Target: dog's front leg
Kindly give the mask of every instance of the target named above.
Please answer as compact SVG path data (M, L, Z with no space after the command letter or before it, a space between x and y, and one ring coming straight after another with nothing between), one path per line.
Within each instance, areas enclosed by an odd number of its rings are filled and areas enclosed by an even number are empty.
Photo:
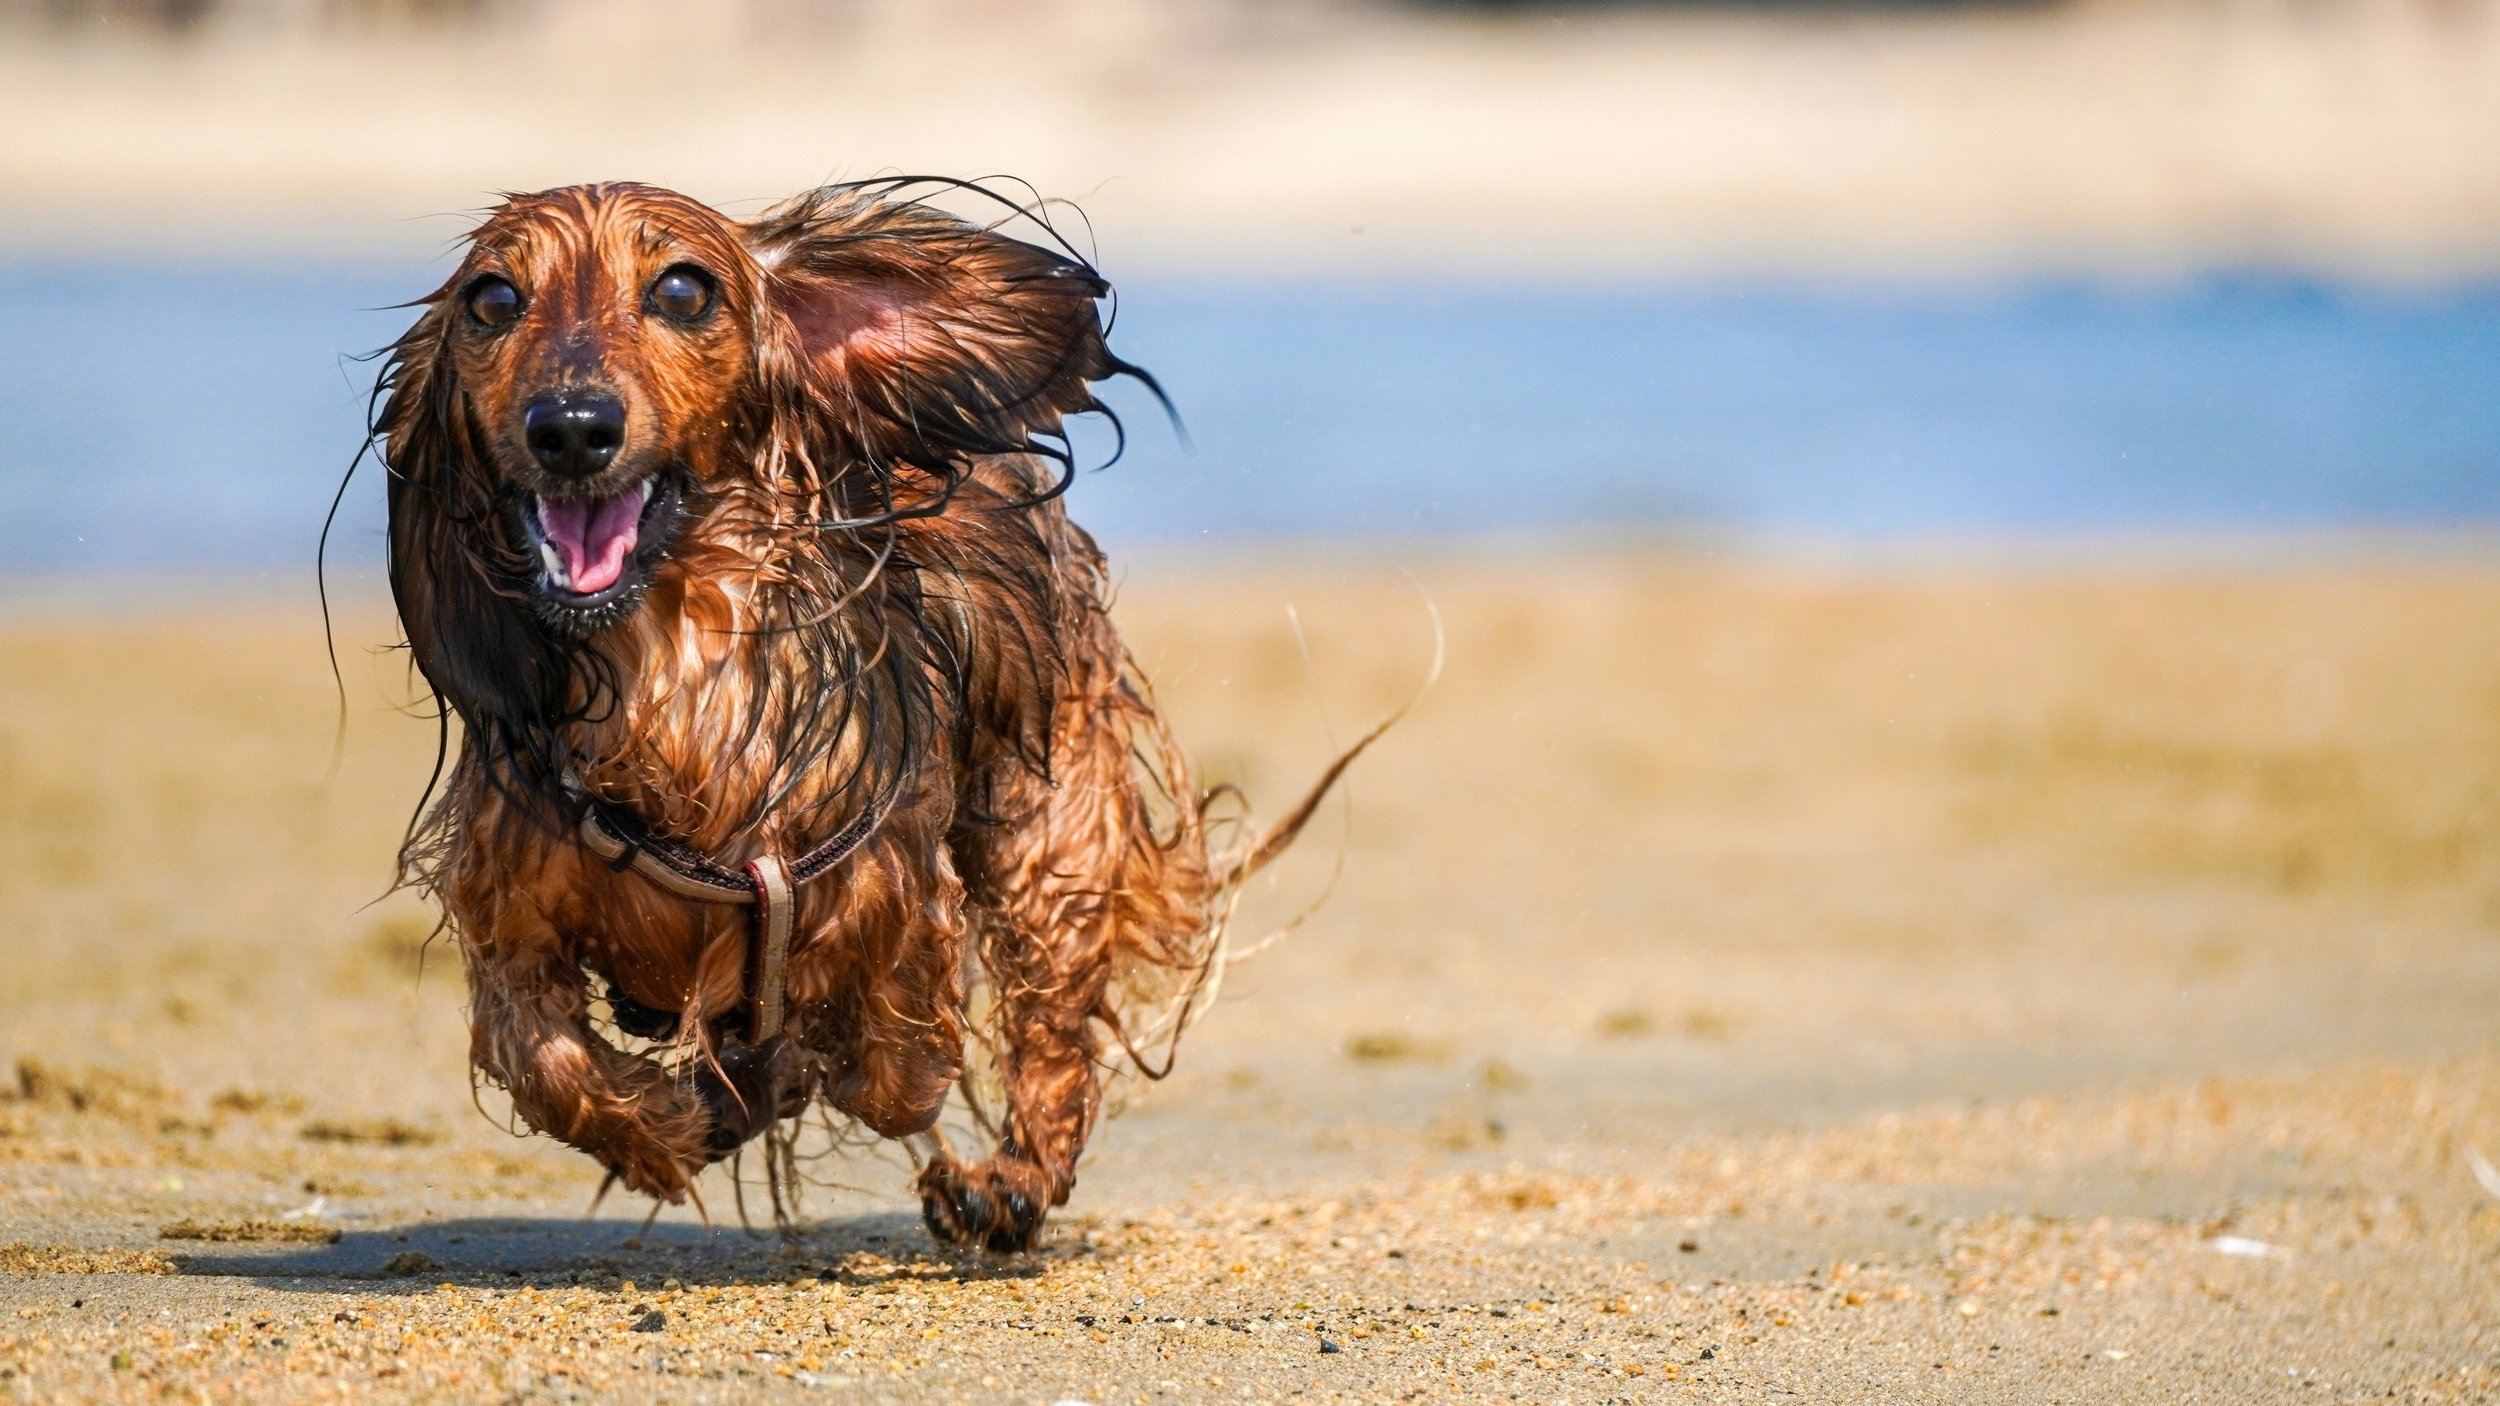
M848 1027L840 1038L819 1037L827 1048L841 1048L840 1075L831 1088L829 1102L884 1138L902 1138L923 1132L935 1125L963 1068L961 931L942 924L899 928L901 958L872 973L868 985L833 1023Z
M706 1163L711 1120L701 1101L656 1062L620 1051L598 1036L587 1023L589 993L579 965L563 959L563 945L553 930L533 929L464 939L471 997L472 1062L480 1073L509 1093L516 1112L530 1126L595 1157L631 1190L673 1203L684 1200L690 1181Z

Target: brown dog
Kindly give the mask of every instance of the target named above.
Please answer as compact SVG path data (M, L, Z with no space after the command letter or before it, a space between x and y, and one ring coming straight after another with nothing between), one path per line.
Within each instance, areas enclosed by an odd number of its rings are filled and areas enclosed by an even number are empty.
M393 589L416 666L460 725L457 757L411 833L403 872L439 899L469 971L473 1063L530 1125L589 1153L631 1189L674 1203L704 1167L821 1103L889 1139L930 1131L974 1055L990 1054L1004 1107L972 1104L996 1151L967 1163L930 1138L918 1186L934 1234L997 1250L1024 1248L1064 1198L1100 1110L1105 1054L1171 1031L1213 967L1234 886L1289 840L1350 753L1286 821L1227 857L1209 857L1207 808L1108 617L1101 554L1056 500L1069 475L1061 418L1099 407L1089 383L1138 371L1108 351L1096 305L1109 288L1087 263L935 212L892 181L816 190L741 224L681 195L638 185L577 186L509 200L472 234L463 264L389 353L381 384Z

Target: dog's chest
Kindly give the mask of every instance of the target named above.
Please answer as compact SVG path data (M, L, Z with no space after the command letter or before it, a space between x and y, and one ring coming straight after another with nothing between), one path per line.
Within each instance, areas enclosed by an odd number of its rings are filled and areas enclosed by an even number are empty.
M668 609L648 611L619 650L618 704L581 728L582 779L595 794L629 811L654 832L690 845L732 868L776 848L808 842L808 832L844 823L837 794L856 773L863 753L862 723L867 714L814 669L795 638L760 627L739 577L680 591Z

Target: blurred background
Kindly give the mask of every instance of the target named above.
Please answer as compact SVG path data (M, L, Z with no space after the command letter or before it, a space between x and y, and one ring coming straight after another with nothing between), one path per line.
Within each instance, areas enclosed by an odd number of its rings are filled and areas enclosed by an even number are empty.
M2500 6L2477 0L2132 0L1606 4L1254 0L9 0L0 37L0 575L300 570L329 484L358 443L365 366L493 192L623 176L678 187L740 214L819 181L899 171L1009 177L1080 206L1102 264L1123 287L1123 348L1165 377L1197 437L1194 457L1146 413L1131 461L1077 500L1115 546L1349 536L1423 541L1588 534L1873 543L2455 528L2500 506ZM351 493L347 562L371 564L379 491Z
M521 1275L762 1282L796 1264L694 1227L637 1260L580 1216L596 1172L546 1141L515 1143L470 1107L456 963L410 895L375 901L435 750L380 587L379 476L349 483L331 561L346 738L312 589L315 535L360 440L372 365L495 192L632 177L747 213L817 182L903 171L1029 182L1121 288L1114 344L1168 386L1196 448L1120 387L1131 451L1069 500L1115 552L1119 618L1201 766L1274 813L1363 724L1415 696L1441 619L1448 671L1240 917L1254 937L1324 899L1292 941L1232 975L1173 1078L1100 1135L1059 1244L1146 1216L1169 1253L1100 1239L1118 1302L1204 1317L1507 1302L1455 1366L1533 1401L1612 1363L1823 1400L2491 1400L2500 1368L2500 753L2500 0L1474 0L0 0L0 1052L0 1306L103 1292L10 1270L123 1254L193 1272L122 1288L140 1323L199 1298L397 1357L408 1299L337 1328L319 1275L433 1272L501 1295ZM894 1352L1026 1353L913 1226L900 1169L866 1164L818 1201L809 1262L858 1280L870 1254L937 1295ZM0 1364L39 1398L118 1397L110 1361L206 1386L274 1357L177 1356L137 1330L61 1319L0 1339ZM1426 1346L1421 1323L1328 1356L1222 1332L1207 1375L1276 1390L1402 1395ZM614 1383L643 1359L621 1330L580 1349L480 1337L457 1370ZM1172 1391L1178 1335L1126 1358L1101 1317L1102 1363L1037 1399ZM975 1400L980 1366L893 1391ZM158 1243L186 1222L234 1248Z

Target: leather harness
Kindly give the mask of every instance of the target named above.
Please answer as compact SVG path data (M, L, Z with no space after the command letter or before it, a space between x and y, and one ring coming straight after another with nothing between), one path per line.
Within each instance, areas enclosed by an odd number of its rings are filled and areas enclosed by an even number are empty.
M618 873L630 869L662 890L693 901L752 908L750 1043L762 1043L780 1032L786 1017L786 965L795 925L797 888L849 858L872 837L886 816L884 807L869 809L792 864L768 853L734 870L681 841L653 834L630 810L599 798L568 771L563 787L580 809L579 836L585 846Z

